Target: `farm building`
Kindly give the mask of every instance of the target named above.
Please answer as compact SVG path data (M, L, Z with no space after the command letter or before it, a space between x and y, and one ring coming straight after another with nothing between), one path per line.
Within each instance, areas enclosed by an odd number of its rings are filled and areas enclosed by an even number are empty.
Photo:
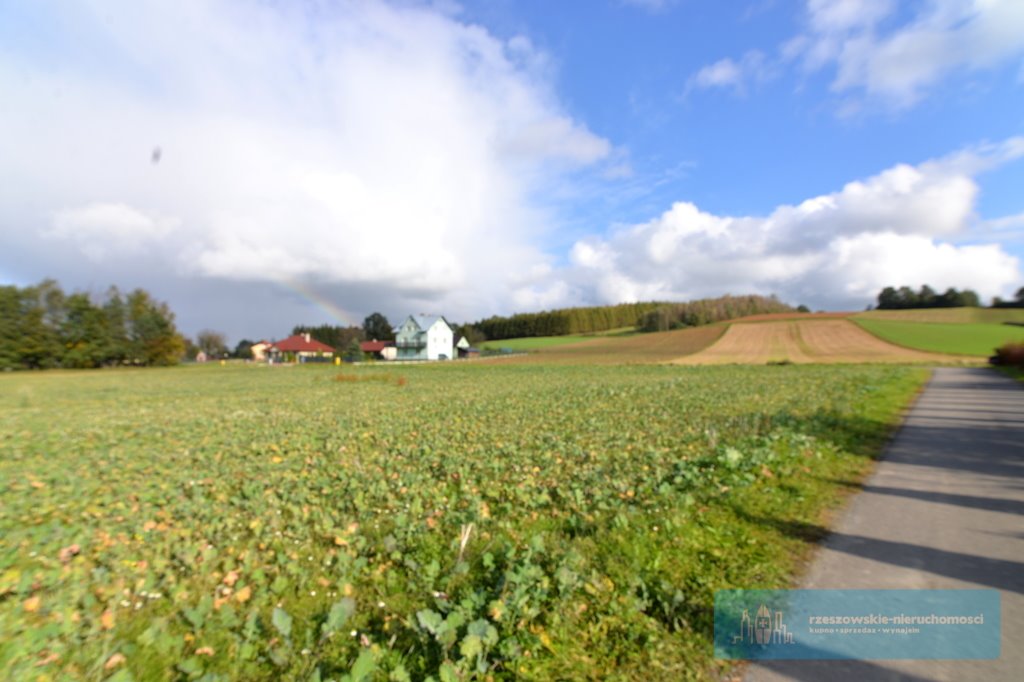
M456 357L461 358L466 358L479 357L479 350L471 346L467 338L462 335L455 335L455 345Z
M454 336L452 328L442 316L410 315L400 326L395 329L397 354L397 360L449 360L455 356Z
M272 360L290 362L288 361L306 362L312 360L319 360L330 358L334 355L334 349L330 346L311 338L309 333L292 335L284 340L274 342L269 349L269 355Z
M397 349L394 341L379 341L375 339L373 341L360 342L360 350L365 354L370 355L379 360L395 360L397 356Z

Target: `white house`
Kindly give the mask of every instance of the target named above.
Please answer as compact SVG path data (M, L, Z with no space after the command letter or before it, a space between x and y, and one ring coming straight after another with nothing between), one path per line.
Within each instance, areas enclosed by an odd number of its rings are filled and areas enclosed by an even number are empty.
M453 329L442 316L410 315L402 324L395 329L397 354L397 360L448 360L453 358L455 353Z

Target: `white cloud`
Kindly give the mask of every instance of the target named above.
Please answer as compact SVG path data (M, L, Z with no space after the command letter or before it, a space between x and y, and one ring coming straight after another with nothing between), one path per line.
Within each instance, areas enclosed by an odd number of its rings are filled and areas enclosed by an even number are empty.
M768 65L763 54L755 49L746 53L738 62L729 58L725 58L702 68L691 77L687 86L688 90L695 88L708 89L715 88L730 89L739 94L745 94L750 86L768 80L772 75L772 70Z
M602 302L653 299L675 299L745 292L777 293L787 300L819 306L863 307L885 285L972 288L984 297L1005 295L1019 285L1021 273L1018 260L993 244L957 245L985 227L976 216L977 185L973 175L1020 157L1020 137L998 144L983 145L914 166L901 164L829 194L813 197L797 205L781 205L766 216L733 217L710 214L691 203L680 202L649 222L619 228L604 238L592 237L576 242L570 253L571 266L555 274L570 285L575 295ZM1015 216L1006 225L1017 224Z
M675 4L679 0L620 0L623 4L637 7L650 12L655 13L663 11Z
M53 217L51 226L43 231L44 236L51 239L77 244L85 255L94 261L100 261L111 255L121 256L138 252L166 235L179 224L178 220L162 217L154 217L124 203L92 203L78 208L59 210Z
M731 88L742 95L745 85L774 77L780 66L797 63L806 74L834 68L830 89L842 96L838 112L843 115L862 111L866 101L877 101L890 108L903 109L914 105L942 80L958 73L971 73L990 69L1024 57L1024 3L1019 0L934 0L914 3L895 0L806 0L805 13L806 29L784 41L772 58L750 51L739 62L728 57L705 67L692 76L687 88Z
M566 174L608 158L612 145L566 113L553 92L550 60L521 35L505 41L450 14L419 5L343 1L327 5L204 3L120 3L116 8L98 0L56 10L35 7L35 24L48 27L46 58L0 46L0 91L18 93L17 102L0 108L0 135L6 142L0 161L0 244L32 251L40 234L51 252L62 249L106 259L114 282L118 263L109 257L130 251L176 276L239 281L303 280L370 290L383 301L431 299L438 311L465 317L498 309L510 274L548 260L537 248L550 221L543 208L546 195L570 182ZM158 164L150 161L156 145L163 150Z
M807 0L808 32L786 46L783 56L799 55L806 69L814 71L831 64L837 69L831 88L840 93L861 93L899 107L908 107L920 100L932 86L953 72L988 69L1024 54L1024 4L1017 0L940 0L917 4L909 21L896 15L897 2L889 0Z

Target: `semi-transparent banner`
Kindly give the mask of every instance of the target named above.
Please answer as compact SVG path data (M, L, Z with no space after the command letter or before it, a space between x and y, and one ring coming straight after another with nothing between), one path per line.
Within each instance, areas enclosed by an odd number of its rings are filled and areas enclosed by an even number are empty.
M1000 596L998 590L727 590L717 592L715 602L715 656L728 659L994 659L1000 657Z

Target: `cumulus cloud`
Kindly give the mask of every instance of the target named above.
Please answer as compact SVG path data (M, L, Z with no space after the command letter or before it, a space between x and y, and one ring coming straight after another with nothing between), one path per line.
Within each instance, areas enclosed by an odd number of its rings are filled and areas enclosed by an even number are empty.
M993 244L957 245L981 226L975 212L978 190L973 174L1022 157L1020 137L995 145L984 145L914 166L900 164L867 179L851 182L836 192L814 197L795 205L781 205L766 216L725 216L711 214L688 202L678 202L661 215L645 223L624 226L603 237L591 237L578 241L570 251L571 266L559 273L574 295L602 302L686 298L748 292L777 293L787 300L819 306L859 308L871 300L884 285L974 288L984 297L1007 294L1022 279L1018 260Z
M0 131L5 149L0 158L0 252L37 254L44 250L51 262L74 262L75 253L105 262L110 280L142 259L171 278L242 282L302 281L333 291L356 310L386 302L403 308L430 299L430 309L461 317L490 312L501 305L509 277L549 258L537 247L550 224L545 199L582 168L593 167L598 178L612 145L565 112L553 91L550 60L521 35L505 41L451 13L412 3L239 3L225 2L184 4L84 2L58 10L40 5L21 8L47 45L45 53L11 44L0 48L0 89L19 96L0 110ZM56 272L70 286L93 275Z

